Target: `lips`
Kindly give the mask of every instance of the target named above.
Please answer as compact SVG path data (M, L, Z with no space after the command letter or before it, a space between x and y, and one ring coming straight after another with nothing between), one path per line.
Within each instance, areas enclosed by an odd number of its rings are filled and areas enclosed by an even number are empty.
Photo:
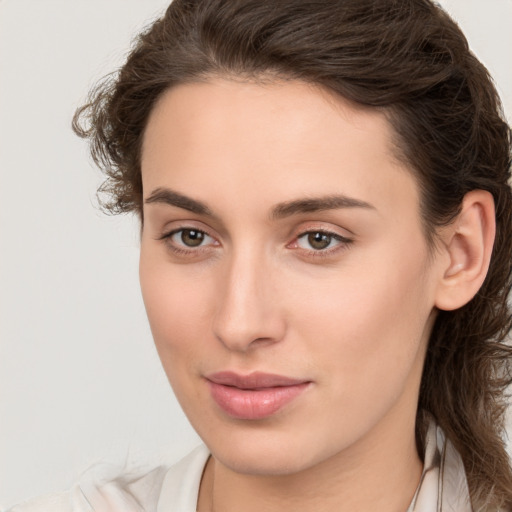
M309 387L311 381L290 378L285 376L257 372L246 375L242 375L232 372L219 372L207 376L206 379L209 386L212 398L221 409L230 416L238 419L253 420L263 419L273 415L297 398Z

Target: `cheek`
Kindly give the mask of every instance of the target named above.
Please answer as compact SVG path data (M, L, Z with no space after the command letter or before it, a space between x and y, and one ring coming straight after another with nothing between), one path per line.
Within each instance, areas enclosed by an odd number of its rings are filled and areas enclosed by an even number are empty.
M347 265L333 273L332 278L318 283L314 293L304 285L304 289L295 295L309 297L305 302L296 301L294 306L296 335L306 345L305 351L313 354L318 365L322 365L322 378L328 381L330 389L337 390L346 404L350 402L350 408L374 406L375 397L393 401L403 390L408 381L410 372L416 371L422 360L432 306L426 278L426 254L421 243L417 248L409 246L406 254L396 244L367 255L359 252L357 262L352 263L347 257Z
M155 344L165 369L168 373L169 367L173 362L176 366L178 361L192 357L208 343L206 332L211 324L210 311L212 304L209 282L206 274L197 272L193 273L184 272L182 268L171 265L167 262L161 262L145 254L143 249L141 253L140 268L140 279L142 293L147 314Z

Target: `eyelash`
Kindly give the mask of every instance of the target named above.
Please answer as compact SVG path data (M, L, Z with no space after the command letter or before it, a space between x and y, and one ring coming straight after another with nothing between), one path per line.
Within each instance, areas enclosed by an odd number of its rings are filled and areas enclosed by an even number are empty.
M179 246L172 242L172 238L174 235L188 231L191 232L195 232L209 237L209 238L215 239L204 230L198 229L191 227L182 227L173 230L167 233L165 233L158 239L165 242L168 248L178 255L188 256L197 255L201 254L203 251L207 250L207 246L197 246L197 248L184 248L187 246Z
M308 257L319 258L327 258L347 249L353 242L353 240L331 231L323 229L311 229L297 235L293 242L287 246L298 246L299 240L312 234L316 235L318 234L329 237L330 239L339 242L333 247L322 249L305 249L299 248L306 252Z
M338 252L347 249L353 243L352 239L342 236L337 233L323 229L311 229L298 234L294 239L294 241L287 245L288 248L292 247L306 252L308 257L321 258L329 257ZM188 231L192 231L206 236L215 240L213 236L209 235L207 231L190 227L182 227L163 234L158 240L164 241L170 250L178 255L187 256L198 255L210 248L207 246L198 245L197 248L183 248L187 246L179 246L172 242L172 238L174 235ZM323 249L305 249L298 247L299 240L312 234L326 236L338 242L334 247Z

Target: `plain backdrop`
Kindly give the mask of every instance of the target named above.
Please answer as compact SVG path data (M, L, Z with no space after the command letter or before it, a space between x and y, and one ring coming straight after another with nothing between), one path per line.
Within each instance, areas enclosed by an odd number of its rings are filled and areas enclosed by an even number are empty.
M85 144L70 132L70 122L74 111L96 80L122 63L132 36L164 10L167 0L0 0L0 431L0 509L26 498L67 488L92 464L103 461L148 465L175 461L199 443L173 396L154 350L139 290L137 221L129 216L105 217L95 206L95 191L101 178L88 159ZM509 61L512 48L512 0L447 0L442 2L463 27L471 46L496 79L510 121L512 109L512 68Z

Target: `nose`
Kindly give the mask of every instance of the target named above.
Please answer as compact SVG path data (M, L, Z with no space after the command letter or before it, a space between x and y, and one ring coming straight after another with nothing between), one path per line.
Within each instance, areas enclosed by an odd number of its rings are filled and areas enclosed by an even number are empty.
M245 352L260 346L276 343L283 338L286 330L286 324L281 304L278 299L278 292L277 269L272 269L263 256L256 253L250 254L246 251L242 254L235 255L219 275L220 281L218 303L214 320L213 330L216 337L225 347L232 351Z

